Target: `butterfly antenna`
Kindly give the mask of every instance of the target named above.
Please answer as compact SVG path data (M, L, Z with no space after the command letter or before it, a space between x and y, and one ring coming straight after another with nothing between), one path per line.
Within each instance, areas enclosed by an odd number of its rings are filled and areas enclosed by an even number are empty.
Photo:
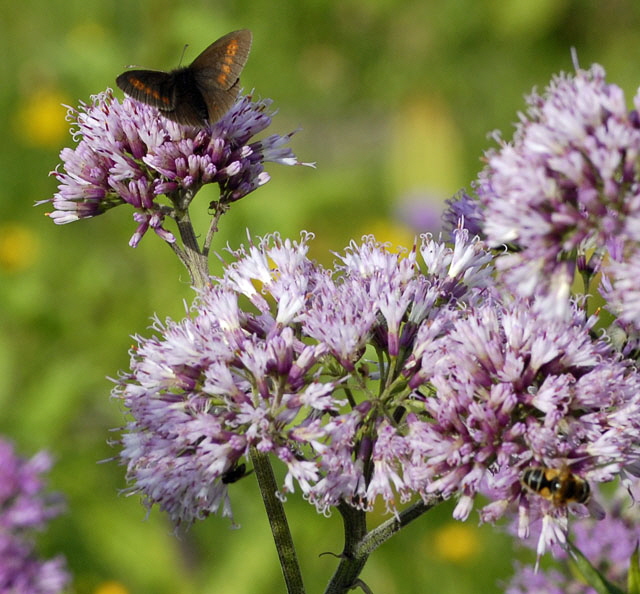
M179 63L179 67L181 67L182 62L186 51L189 46L189 44L185 44L183 48L183 49Z

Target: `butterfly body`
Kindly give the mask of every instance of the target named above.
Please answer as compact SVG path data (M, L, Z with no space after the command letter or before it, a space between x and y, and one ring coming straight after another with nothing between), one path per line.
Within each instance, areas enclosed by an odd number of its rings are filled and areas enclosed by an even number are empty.
M252 36L249 30L241 30L227 34L213 43L196 58L191 65L168 72L149 70L128 70L117 77L116 83L126 94L137 100L157 108L167 118L185 125L202 126L215 123L231 108L239 92L239 77L248 57L251 46Z

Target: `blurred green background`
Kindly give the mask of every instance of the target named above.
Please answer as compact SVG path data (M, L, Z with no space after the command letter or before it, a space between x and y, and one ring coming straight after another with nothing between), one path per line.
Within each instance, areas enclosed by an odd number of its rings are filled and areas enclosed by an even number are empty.
M244 88L273 99L278 110L271 133L302 129L291 141L300 160L317 162L317 169L269 166L273 181L235 205L224 218L214 248L242 243L248 227L255 236L274 231L296 238L302 228L316 233L311 255L327 263L351 239L373 232L378 238L409 246L415 233L437 229L443 201L476 177L490 130L501 129L508 138L527 92L545 86L554 72L571 70L570 47L576 47L582 67L596 61L606 67L609 80L624 88L629 103L640 81L640 4L635 0L588 1L554 0L436 0L181 1L4 0L0 25L1 62L0 227L0 429L26 457L45 447L58 459L50 483L68 497L69 511L53 523L40 544L45 555L64 552L74 576L74 590L80 594L276 593L284 590L254 480L244 480L231 486L238 531L219 518L208 519L177 540L164 516L154 510L147 519L137 497L117 495L124 486L123 469L115 463L96 464L117 452L107 444L124 417L109 396L111 378L127 366L132 333L147 333L150 315L181 317L191 295L187 277L169 248L150 232L134 250L126 243L136 227L125 207L79 223L57 228L33 202L50 197L57 188L48 172L56 167L60 148L72 145L61 104L73 105L108 87L127 64L166 69L175 67L187 42L186 64L217 37L240 27L254 31L253 49L243 76ZM465 525L451 521L451 504L418 520L373 555L362 577L378 593L496 593L511 571L510 541L499 529L477 526L475 513ZM319 517L308 505L292 496L287 504L309 594L320 593L335 568L336 559L318 554L343 548L340 519ZM201 194L202 217L215 189L209 186Z

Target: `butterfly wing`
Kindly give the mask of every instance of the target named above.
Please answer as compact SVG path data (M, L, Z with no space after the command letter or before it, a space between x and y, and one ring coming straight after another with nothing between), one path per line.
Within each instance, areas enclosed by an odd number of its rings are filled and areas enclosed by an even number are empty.
M214 123L218 120L233 106L239 91L239 78L246 62L251 48L252 36L251 32L247 30L240 30L228 34L213 43L196 58L189 68L193 75L197 86L206 104L209 123Z
M144 70L129 70L119 75L116 80L117 86L128 95L135 99L164 111L170 111L176 108L176 92L173 74L160 71Z
M194 73L197 82L203 91L212 88L223 90L229 90L235 85L246 63L251 48L252 38L251 32L247 30L240 30L228 34L215 41L200 54L189 67Z

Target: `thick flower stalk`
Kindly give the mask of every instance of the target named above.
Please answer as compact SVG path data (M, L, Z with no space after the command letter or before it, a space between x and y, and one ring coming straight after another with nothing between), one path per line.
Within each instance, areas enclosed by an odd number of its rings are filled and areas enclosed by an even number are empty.
M634 109L628 110L622 89L606 82L604 69L594 64L589 70L577 70L575 76L556 76L542 96L535 93L528 98L528 111L521 115L512 143L502 142L500 148L486 153L487 165L481 174L476 189L484 210L484 232L490 245L497 247L505 245L512 248L498 260L496 266L503 271L512 289L525 296L541 292L549 297L545 306L560 310L565 307L576 268L588 255L595 254L589 269L597 269L604 255L619 261L637 249L640 238L640 169L638 157L640 153L640 93L634 97Z
M345 504L367 512L380 501L394 514L411 498L459 497L454 517L466 520L480 493L491 500L480 509L483 520L494 521L509 509L520 509L522 537L526 536L530 520L544 516L550 526L541 539L544 546L562 540L568 511L523 488L521 474L532 465L559 468L565 465L589 482L607 481L637 463L640 383L634 368L619 358L604 341L591 339L591 322L576 312L572 321L542 319L529 301L501 301L491 288L492 258L481 242L459 229L453 248L426 236L407 254L397 255L368 237L361 245L352 243L330 271L307 259L307 237L296 243L272 236L235 253L223 276L202 291L189 317L180 322L155 323L157 337L139 340L131 355L131 371L121 376L113 395L122 401L132 417L122 436L122 461L127 464L131 490L143 493L148 505L158 504L180 525L219 511L230 516L229 479L248 458L252 446L279 459L288 469L281 488L282 494L299 489L321 512Z
M179 218L186 210L196 193L204 184L217 183L220 188L219 204L224 208L269 181L269 174L263 170L265 161L293 165L299 163L287 143L293 133L282 136L275 134L258 140L254 137L271 125L270 100L253 101L250 95L240 96L233 107L213 126L201 128L180 125L162 117L157 109L126 97L122 103L109 90L93 97L90 104L82 103L78 109L70 108L67 116L73 127L72 134L78 142L75 148L66 148L61 151L62 169L52 172L59 182L58 191L51 200L42 201L52 203L53 210L49 215L56 224L63 224L98 215L116 206L127 204L132 207L137 228L129 243L135 247L149 228L169 243L176 241L173 233L164 226L166 217Z
M35 552L33 537L36 532L44 529L48 521L60 514L63 508L60 498L56 495L45 493L45 483L44 476L51 468L51 461L47 453L41 452L29 460L23 460L14 454L13 445L0 439L0 591L23 594L59 594L69 585L70 577L66 570L66 564L62 555L49 560L40 559Z

